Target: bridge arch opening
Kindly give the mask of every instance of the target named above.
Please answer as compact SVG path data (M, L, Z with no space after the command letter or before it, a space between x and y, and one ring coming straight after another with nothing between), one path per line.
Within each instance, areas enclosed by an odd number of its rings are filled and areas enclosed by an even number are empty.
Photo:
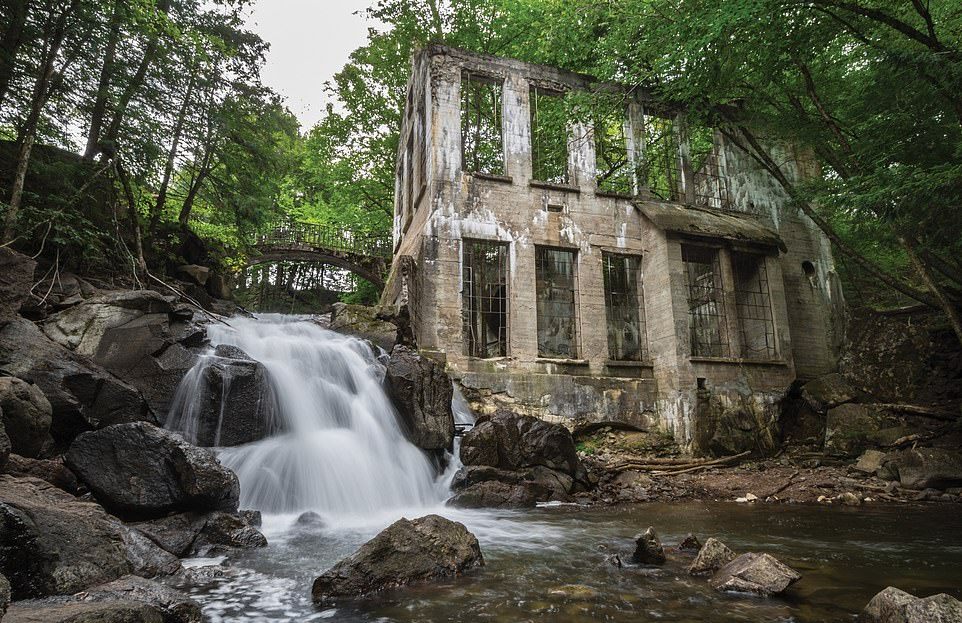
M379 295L379 288L362 277L347 269L320 261L286 260L269 259L256 261L239 271L235 277L233 291L235 300L242 306L250 311L264 313L316 314L329 312L335 302L375 304Z

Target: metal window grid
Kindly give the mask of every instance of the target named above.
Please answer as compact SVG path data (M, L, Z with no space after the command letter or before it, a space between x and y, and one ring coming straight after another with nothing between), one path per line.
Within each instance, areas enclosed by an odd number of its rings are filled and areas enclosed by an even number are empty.
M638 279L641 263L641 257L619 254L603 253L603 268L609 357L614 360L639 361L648 359L643 294Z
M462 270L462 322L464 337L464 353L469 356L485 358L505 356L507 352L508 324L507 243L473 240L464 240L463 245Z
M775 331L772 313L766 264L764 256L745 252L734 252L732 256L732 266L735 285L735 296L738 324L741 340L741 356L748 359L773 359L776 355Z
M546 247L536 247L536 278L538 345L539 355L546 357L574 358L578 356L577 342L575 253L568 250Z
M680 199L681 179L679 144L674 122L671 118L644 115L644 153L638 168L640 185L648 190L651 195L666 201L676 201Z
M689 128L689 140L691 164L693 173L693 192L695 205L716 209L727 210L733 209L729 182L724 170L724 162L720 152L720 146L715 139L715 131L711 128L704 126Z
M502 103L503 83L488 77L462 72L461 95L462 166L465 171L501 175L505 172L503 144Z
M599 191L627 195L635 195L635 174L629 154L627 134L626 135L627 107L620 107L616 113L603 116L596 121L594 132L596 159L596 183Z
M697 357L728 357L731 351L727 332L724 293L722 286L718 251L714 248L688 245L682 245L682 253L688 290L688 311L691 354Z

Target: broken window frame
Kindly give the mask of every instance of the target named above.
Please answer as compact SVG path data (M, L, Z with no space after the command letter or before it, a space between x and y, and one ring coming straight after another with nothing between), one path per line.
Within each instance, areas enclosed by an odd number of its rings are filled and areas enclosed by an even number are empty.
M562 92L531 85L529 92L529 98L532 180L549 184L566 185L570 184L569 158L569 127L566 106Z
M721 270L720 249L715 247L682 242L681 248L687 294L687 309L690 350L692 358L726 358L731 356L730 342L727 322L728 310Z
M460 101L462 170L466 172L499 176L504 176L506 172L504 147L503 110L503 80L482 74L475 74L466 70L462 72Z
M720 138L713 127L694 124L686 128L689 165L691 170L692 196L695 205L724 210L732 210L732 203L729 183L724 170L724 159L721 151Z
M642 153L637 169L639 187L644 188L651 197L665 201L679 201L683 196L683 184L681 164L679 132L677 120L673 115L661 114L645 109L643 113L642 146Z
M602 251L603 279L609 359L613 361L648 361L649 357L647 339L643 289L642 266L643 256ZM631 335L635 338L632 346Z
M614 113L598 112L595 118L593 133L595 152L595 178L597 193L621 196L633 196L637 194L636 164L632 155L629 138L630 128L629 106L625 104L616 108Z
M578 344L577 267L578 255L575 249L535 245L535 252L537 336L539 357L555 359L577 359L579 351Z
M740 340L740 356L745 359L756 360L774 360L778 356L766 257L762 254L748 251L735 250L731 252L731 260L736 316Z
M507 356L509 331L508 255L509 243L479 239L462 239L462 322L464 354L471 357L492 358Z

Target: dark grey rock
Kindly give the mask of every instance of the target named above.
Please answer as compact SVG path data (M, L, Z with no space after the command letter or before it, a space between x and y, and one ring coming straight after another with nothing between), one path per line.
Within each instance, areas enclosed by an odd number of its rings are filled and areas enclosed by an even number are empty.
M11 445L9 437L7 435L3 425L2 417L0 417L0 470L3 470L6 466L11 450ZM2 410L0 410L0 415L2 415Z
M28 298L33 282L36 261L7 247L0 247L0 325L9 320L16 317L21 307Z
M412 443L423 449L440 451L451 448L455 432L454 419L451 406L453 390L450 380L441 364L421 355L416 350L399 344L392 351L386 369L384 384L387 393L398 412Z
M325 523L321 515L313 511L308 511L303 513L297 518L295 523L298 525L319 526L323 526Z
M76 495L80 493L80 484L76 477L64 463L63 457L59 456L49 459L36 459L24 457L11 453L3 472L16 477L34 477L45 481L69 493Z
M678 546L678 550L697 552L702 548L702 546L698 538L693 534L689 533Z
M896 473L902 488L918 490L931 489L944 489L962 486L962 450L945 448L914 448L888 454L885 458L886 467Z
M393 316L393 309L341 303L336 303L332 306L331 319L329 328L333 331L367 340L387 352L391 352L397 340L398 326L392 322Z
M774 595L782 593L790 586L801 578L800 574L768 554L747 553L739 556L716 572L709 583L715 590L726 592L746 592L764 595Z
M136 576L126 576L87 590L82 599L86 602L136 601L159 609L163 613L164 623L201 623L203 619L200 605L183 593L162 584Z
M69 600L33 600L14 603L4 619L4 623L168 623L161 608L131 600L88 602L71 599Z
M44 481L33 478L15 478L5 475L0 477L0 571L10 582L14 600L58 594L72 594L93 585L105 582L133 572L134 567L128 558L122 525L104 512L99 505L82 501Z
M635 540L636 546L631 559L635 564L662 565L666 562L666 558L662 544L653 527L648 527L644 533L636 535Z
M240 510L238 513L250 527L259 528L262 526L262 513L258 510Z
M100 502L120 516L135 518L158 517L171 512L190 510L195 511L223 510L236 513L239 494L239 483L235 474L221 465L212 451L190 445L179 436L147 423L119 424L80 435L71 445L66 456L67 465L91 490Z
M859 400L863 397L863 393L853 387L838 373L832 373L818 378L807 383L801 388L801 396L815 411L825 413L829 410L843 404Z
M42 392L37 386L15 377L0 377L0 412L2 412L3 425L10 440L13 452L22 456L33 458L37 456L48 439L51 422L52 407Z
M824 450L826 454L853 458L858 456L867 449L874 448L894 441L909 432L898 419L865 405L848 403L829 409L827 417Z
M710 537L700 549L696 557L688 569L688 573L695 576L708 575L713 574L736 558L736 554L723 543L717 539Z
M894 587L887 587L872 598L859 616L858 623L957 623L962 621L962 602L949 595L942 593L923 598L917 597Z
M11 588L8 580L4 575L0 574L0 620L2 620L7 610L11 600Z
M312 589L312 596L315 604L329 604L339 600L363 597L387 589L461 575L485 563L477 539L461 524L436 515L429 515L414 520L400 519L366 543L353 554L338 563L315 580Z
M203 528L193 544L194 551L202 555L225 548L233 548L250 549L268 546L266 538L255 528L248 525L244 519L238 515L221 512L215 512L208 515Z

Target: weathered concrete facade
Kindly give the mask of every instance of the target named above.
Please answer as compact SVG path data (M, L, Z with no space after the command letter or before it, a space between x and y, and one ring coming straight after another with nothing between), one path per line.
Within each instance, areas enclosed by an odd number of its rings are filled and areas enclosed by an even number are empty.
M751 443L764 448L777 401L796 377L811 378L835 368L834 327L841 303L829 244L813 224L790 208L776 182L736 148L715 135L710 160L714 177L693 168L681 114L660 112L676 124L678 173L671 201L659 200L635 175L631 194L600 191L592 124L569 122L567 129L567 168L563 182L535 180L532 143L535 93L591 90L598 87L589 78L552 68L435 46L421 51L413 60L407 107L402 126L395 200L394 264L381 302L408 306L418 348L444 361L469 394L486 395L542 417L592 421L617 420L662 428L695 451L727 451L732 444L721 430L735 425ZM465 155L463 81L493 90L502 159L498 173L470 170ZM648 113L658 107L641 92L624 93L626 158L639 171L645 159ZM472 282L498 270L492 258L505 259L504 276L487 285ZM793 158L792 174L798 179L812 173L802 158ZM623 357L622 338L642 342ZM474 333L479 326L487 336L480 345ZM628 283L629 297L615 283ZM637 314L625 301L637 300ZM482 253L484 266L471 264Z

